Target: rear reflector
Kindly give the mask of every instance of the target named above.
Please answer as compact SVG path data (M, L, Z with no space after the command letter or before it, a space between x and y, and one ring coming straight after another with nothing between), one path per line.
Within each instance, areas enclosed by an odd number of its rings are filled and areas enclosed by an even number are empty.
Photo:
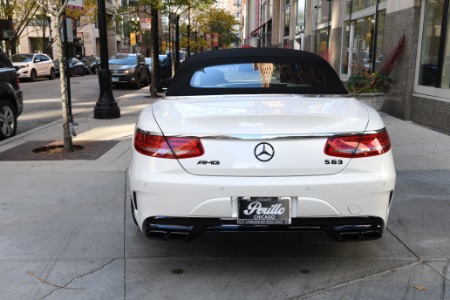
M171 159L176 159L191 158L201 156L205 153L200 139L195 137L166 137L158 135L153 135L145 132L139 129L137 129L135 133L134 146L138 152L144 155L155 157Z
M391 149L391 145L388 133L384 128L382 131L372 134L332 137L328 139L324 150L325 154L336 157L351 158L369 157L372 156L380 155L387 152Z

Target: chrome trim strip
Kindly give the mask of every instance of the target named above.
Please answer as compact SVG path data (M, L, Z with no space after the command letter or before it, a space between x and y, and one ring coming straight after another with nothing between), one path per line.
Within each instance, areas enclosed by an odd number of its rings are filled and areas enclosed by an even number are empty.
M375 134L380 132L385 129L381 129L379 130L364 132L356 132L334 133L303 134L278 134L274 135L252 134L234 134L230 135L210 134L197 134L193 135L185 134L175 134L167 133L163 136L170 137L196 137L204 139L236 140L267 140L290 139L296 139L303 138L301 139L314 138L325 138L341 136L349 136L367 134ZM150 135L162 136L161 132L149 132L139 129L137 129L143 132Z

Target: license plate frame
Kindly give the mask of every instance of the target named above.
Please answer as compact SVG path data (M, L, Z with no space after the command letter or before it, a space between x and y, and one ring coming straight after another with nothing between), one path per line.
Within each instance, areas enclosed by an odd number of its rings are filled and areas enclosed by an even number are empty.
M119 81L119 78L117 77L112 77L112 81L115 82Z
M286 225L291 224L291 197L238 197L238 214L237 223L243 225Z

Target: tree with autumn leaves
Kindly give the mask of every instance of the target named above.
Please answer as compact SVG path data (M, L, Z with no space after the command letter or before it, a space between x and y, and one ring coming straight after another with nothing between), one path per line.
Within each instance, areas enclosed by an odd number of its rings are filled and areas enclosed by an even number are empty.
M211 8L216 0L138 0L135 12L149 14L152 20L151 41L152 70L158 70L159 38L158 20L160 15L176 16L177 23L182 17L193 22L181 24L181 45L186 48L188 40L196 45L190 45L192 49L201 45L202 49L208 49L206 34L219 33L219 46L225 48L231 43L238 41L233 29L238 23L233 16L223 10ZM1 5L0 16L6 17L10 19L15 18L17 26L22 26L14 28L16 37L12 43L17 41L24 29L40 10L52 16L54 20L56 36L55 40L61 54L60 65L60 77L61 102L63 121L64 151L74 151L71 133L67 93L66 68L66 62L67 56L63 47L61 30L65 16L76 20L82 16L91 18L94 24L97 17L97 0L84 0L83 11L66 10L67 1L55 0L0 0ZM151 96L156 98L158 86L157 72L152 72ZM194 39L187 36L188 25L192 26L191 33L195 31L198 36ZM23 17L23 21L17 22L18 17Z
M194 38L191 36L187 37L187 24L183 24L180 29L182 35L181 42L181 47L186 49L189 41L189 48L195 51L213 50L219 48L228 48L233 44L238 45L240 41L235 29L239 24L238 20L230 13L223 9L212 8L206 12L201 12L195 16L191 23L190 34L194 33ZM218 46L214 46L213 41L212 41L214 33L218 34ZM208 40L207 35L211 36Z
M212 6L217 2L214 0L139 0L133 4L133 10L140 14L150 14L152 21L151 42L152 69L157 71L152 73L150 92L152 97L157 97L157 93L159 80L157 77L159 68L158 58L160 41L159 35L158 20L160 15L169 17L169 29L176 26L179 21L180 47L186 49L190 49L195 51L199 49L203 50L212 49L206 44L208 43L207 34L212 34L217 33L219 37L219 47L224 48L228 47L232 43L239 43L234 27L240 23L229 13L222 9L217 9ZM172 30L172 37L177 33ZM175 49L170 49L171 52L175 52ZM174 60L172 66L176 65ZM175 43L168 43L173 45Z

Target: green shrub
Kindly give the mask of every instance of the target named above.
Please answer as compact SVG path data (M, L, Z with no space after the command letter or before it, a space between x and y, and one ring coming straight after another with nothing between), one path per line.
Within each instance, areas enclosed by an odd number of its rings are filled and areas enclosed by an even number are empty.
M353 94L370 93L386 93L390 90L393 80L386 75L375 72L371 73L367 72L361 72L361 73L350 76L349 80L348 80L346 85L349 92Z

